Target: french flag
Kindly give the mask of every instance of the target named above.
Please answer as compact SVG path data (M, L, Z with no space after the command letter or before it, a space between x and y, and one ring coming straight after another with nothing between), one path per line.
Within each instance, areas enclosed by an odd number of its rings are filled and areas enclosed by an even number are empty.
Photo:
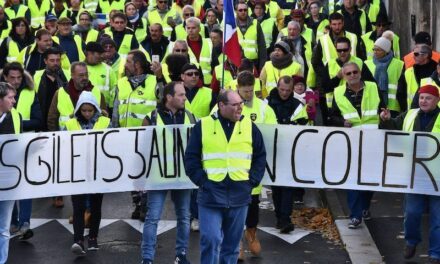
M234 15L233 0L224 0L224 11L223 15L224 19L224 28L223 51L234 64L239 67L241 63L241 52L239 43L238 38L236 24Z

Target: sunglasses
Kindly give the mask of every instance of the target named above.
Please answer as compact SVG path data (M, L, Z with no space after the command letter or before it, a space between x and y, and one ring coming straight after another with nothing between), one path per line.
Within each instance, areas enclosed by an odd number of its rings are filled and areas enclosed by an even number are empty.
M199 76L199 72L189 72L185 73L185 75L190 77L194 76L198 77Z
M345 48L347 49L337 49L337 51L338 53L347 52L349 51L349 48Z
M173 51L178 52L187 52L187 49L176 49Z
M425 55L428 53L418 52L414 52L414 56L417 57L421 55Z
M194 16L196 14L192 13L188 13L184 14L184 16Z
M356 70L355 71L347 72L346 71L345 75L349 76L358 74L360 72Z

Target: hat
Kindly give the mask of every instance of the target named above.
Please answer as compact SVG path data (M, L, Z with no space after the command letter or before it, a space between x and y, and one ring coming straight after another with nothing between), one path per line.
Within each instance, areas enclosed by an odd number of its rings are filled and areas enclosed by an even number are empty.
M304 18L304 12L300 9L295 9L291 11L291 16L294 18Z
M301 83L305 85L305 79L301 76L296 75L294 76L293 77L293 85L295 85L299 83Z
M77 115L80 109L83 104L90 104L94 106L96 111L100 114L101 114L101 110L97 101L95 97L92 92L86 91L82 91L80 95L74 111L74 115Z
M102 37L100 43L103 48L105 45L109 45L109 44L116 48L116 44L114 40L112 38L108 37Z
M374 46L376 46L383 50L387 53L389 53L391 49L391 42L388 38L382 37L380 37L375 41Z
M187 63L182 67L181 72L182 74L189 70L197 70L198 72L198 68L195 64L189 63Z
M421 31L422 32L418 32L414 37L415 44L423 44L432 45L431 37L429 33Z
M438 88L435 86L429 84L421 87L418 92L419 94L426 93L430 94L436 97L440 97L439 94L439 88Z
M87 44L85 48L85 51L95 52L102 53L104 52L104 50L101 44L97 42L92 41L88 43Z
M375 22L371 23L374 25L387 25L387 26L392 24L392 22L388 20L388 16L386 15L378 15Z
M72 24L72 20L71 19L66 17L63 17L58 20L58 24Z
M56 16L50 13L47 15L46 14L45 20L46 22L51 21L57 21L58 19Z
M274 48L278 48L282 50L286 54L290 52L290 48L289 44L288 44L284 41L279 41L275 43Z

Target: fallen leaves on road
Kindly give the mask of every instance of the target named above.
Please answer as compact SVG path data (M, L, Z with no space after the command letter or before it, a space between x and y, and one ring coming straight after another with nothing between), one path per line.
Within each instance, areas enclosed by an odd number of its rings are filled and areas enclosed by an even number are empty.
M335 224L331 215L328 209L324 208L304 208L293 210L292 215L293 222L295 226L321 233L322 236L327 239L338 245L342 245L341 240Z

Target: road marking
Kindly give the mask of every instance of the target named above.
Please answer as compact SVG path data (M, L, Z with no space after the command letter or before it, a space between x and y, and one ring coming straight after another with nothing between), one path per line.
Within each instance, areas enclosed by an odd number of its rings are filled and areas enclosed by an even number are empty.
M298 228L297 228L289 234L281 234L279 229L277 229L273 227L258 227L258 229L277 237L291 244L293 244L302 238L310 234L312 232L304 229Z

